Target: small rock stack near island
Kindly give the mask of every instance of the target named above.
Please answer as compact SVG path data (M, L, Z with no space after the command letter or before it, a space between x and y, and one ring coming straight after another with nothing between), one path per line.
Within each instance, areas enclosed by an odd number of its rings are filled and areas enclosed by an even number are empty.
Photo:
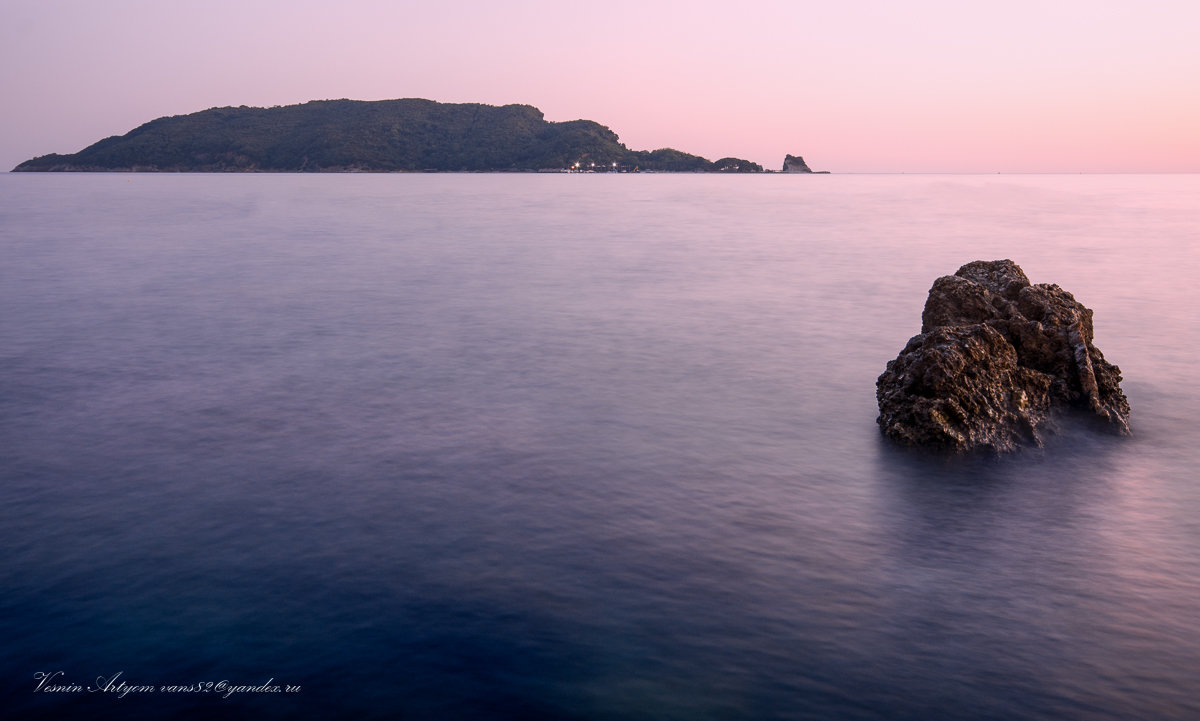
M801 174L824 175L830 174L830 171L813 171L807 164L802 156L797 156L786 154L781 172L787 174Z
M811 173L813 172L804 160L802 156L794 156L787 153L783 165L782 172L787 173Z
M1032 284L1018 265L1010 260L971 262L933 283L922 314L921 334L913 337L877 380L878 423L884 436L900 443L954 452L981 450L1008 452L1025 445L1040 445L1046 427L1056 410L1083 409L1115 434L1129 435L1129 403L1120 388L1120 369L1107 361L1093 343L1093 313L1066 291L1054 284Z

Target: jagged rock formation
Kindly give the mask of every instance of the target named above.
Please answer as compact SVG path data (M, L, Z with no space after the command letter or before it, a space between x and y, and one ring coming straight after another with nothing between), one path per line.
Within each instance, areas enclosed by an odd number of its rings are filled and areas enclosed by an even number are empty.
M801 156L795 156L788 154L785 157L782 171L786 173L812 173L812 171Z
M1056 284L1031 284L1021 268L1010 260L972 262L934 282L923 310L921 333L910 340L877 380L878 422L884 435L901 443L959 452L983 449L1004 453L1025 444L1039 444L1046 424L1057 409L1076 408L1087 410L1113 433L1128 435L1130 406L1120 388L1120 368L1108 362L1093 344L1092 312Z

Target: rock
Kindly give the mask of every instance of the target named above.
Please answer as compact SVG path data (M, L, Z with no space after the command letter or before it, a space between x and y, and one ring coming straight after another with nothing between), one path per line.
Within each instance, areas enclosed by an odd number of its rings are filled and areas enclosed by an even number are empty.
M793 156L789 154L784 157L783 172L788 173L811 173L813 172L805 162L803 158L799 156Z
M1120 372L1093 344L1092 313L1068 292L1053 284L1031 284L1021 268L1010 260L966 263L953 275L936 279L923 309L921 334L913 337L877 380L878 422L884 435L905 444L938 448L957 452L984 449L1005 453L1028 443L1039 445L1046 425L1059 409L1078 408L1089 412L1115 434L1129 435L1129 404L1120 388Z

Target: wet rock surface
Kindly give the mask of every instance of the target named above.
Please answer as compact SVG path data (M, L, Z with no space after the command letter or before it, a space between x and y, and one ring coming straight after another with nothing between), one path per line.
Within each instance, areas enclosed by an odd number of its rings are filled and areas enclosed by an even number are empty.
M1047 426L1057 412L1081 408L1109 430L1127 436L1130 407L1120 387L1121 373L1093 344L1092 312L1055 284L1031 284L1022 269L1011 260L969 262L952 275L935 280L922 313L921 333L911 339L877 380L878 422L884 435L903 444L960 452L979 450L1007 452L1025 445L1040 445Z

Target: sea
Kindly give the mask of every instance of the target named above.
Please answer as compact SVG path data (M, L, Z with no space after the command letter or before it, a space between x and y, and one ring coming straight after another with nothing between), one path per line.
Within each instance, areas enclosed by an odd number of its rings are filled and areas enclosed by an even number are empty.
M172 174L0 175L0 717L18 719L785 720L1200 720L1200 330L1200 175ZM1042 446L1003 457L946 457L894 446L878 429L875 380L918 328L930 284L971 260L1015 260L1035 283L1057 283L1094 311L1095 345L1123 372L1133 436L1113 437L1064 417Z

